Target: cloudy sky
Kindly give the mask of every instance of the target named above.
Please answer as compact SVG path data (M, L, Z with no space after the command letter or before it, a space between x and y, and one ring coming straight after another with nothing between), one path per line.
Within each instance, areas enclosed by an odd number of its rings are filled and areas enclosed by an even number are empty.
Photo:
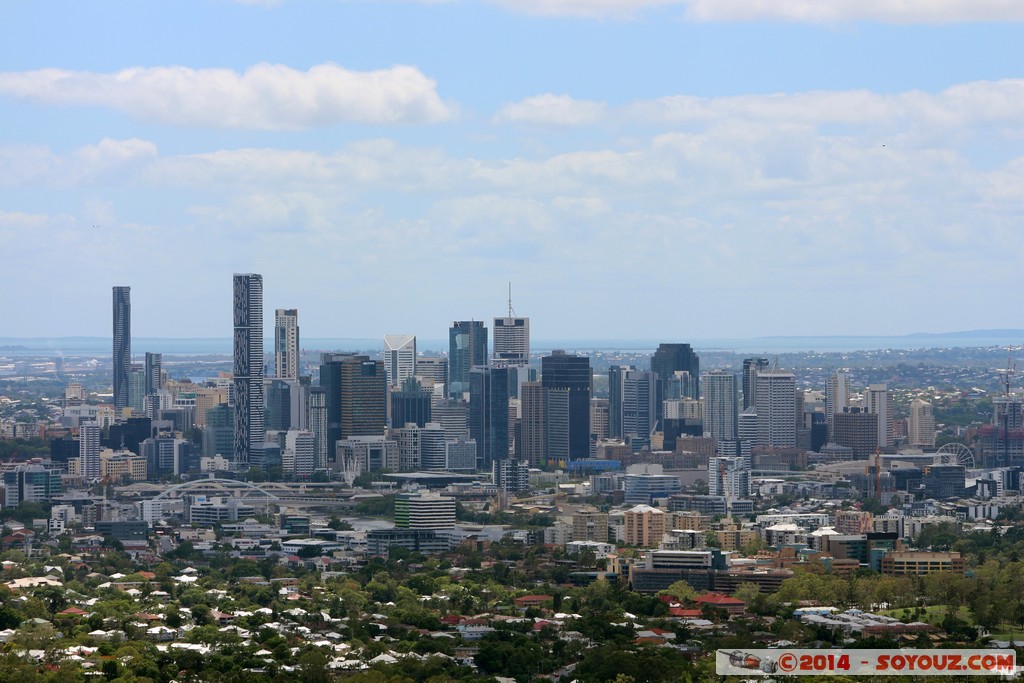
M232 272L262 272L268 318L276 307L297 307L306 337L377 337L398 331L442 339L451 320L501 316L510 280L517 314L530 316L534 337L695 339L770 335L885 334L1024 326L1019 299L1024 223L1024 3L1011 0L457 0L435 2L355 0L206 0L6 3L0 21L0 336L110 335L111 285L132 286L134 336L229 337Z

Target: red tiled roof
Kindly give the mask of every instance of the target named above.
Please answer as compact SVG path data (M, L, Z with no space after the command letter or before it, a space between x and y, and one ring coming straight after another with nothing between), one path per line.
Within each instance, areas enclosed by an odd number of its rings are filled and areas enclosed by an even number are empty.
M717 593L708 593L694 598L694 602L700 604L726 605L741 606L745 606L745 602L736 598Z

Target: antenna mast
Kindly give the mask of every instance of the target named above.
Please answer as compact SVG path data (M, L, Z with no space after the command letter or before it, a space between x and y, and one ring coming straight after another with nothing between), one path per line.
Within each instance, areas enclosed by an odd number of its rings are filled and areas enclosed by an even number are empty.
M515 317L514 308L513 310L512 304L511 285L511 281L508 284L508 317L511 318Z

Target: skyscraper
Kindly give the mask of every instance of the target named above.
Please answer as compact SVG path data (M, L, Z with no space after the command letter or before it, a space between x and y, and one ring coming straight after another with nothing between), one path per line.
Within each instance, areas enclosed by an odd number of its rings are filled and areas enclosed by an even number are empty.
M638 451L642 446L650 444L650 436L656 424L656 375L652 372L628 370L622 374L621 385L621 418L622 436L630 439L634 451Z
M510 374L514 369L486 366L473 368L470 372L469 426L471 438L475 439L477 446L478 470L490 470L494 461L507 459L509 454L509 410L508 387Z
M546 464L545 409L544 398L545 394L542 382L537 381L523 383L520 390L521 424L520 438L516 440L517 454L520 460L527 461L531 466L540 467Z
M721 370L706 373L703 380L704 390L704 422L705 432L710 433L719 444L736 441L738 437L737 422L738 418L736 377L733 373Z
M397 334L384 336L385 350L385 367L389 386L395 388L402 387L407 379L415 376L417 355L416 344L416 339L415 335Z
M494 335L493 344L493 365L500 367L525 367L529 364L530 344L529 318L521 317L493 318Z
M878 443L881 448L893 445L894 429L894 423L892 403L892 396L886 384L871 384L864 393L864 404L866 411L877 416L878 428Z
M145 395L149 395L157 393L163 388L162 367L162 354L146 352L145 357L145 362L144 366L145 374Z
M448 392L449 396L460 397L469 387L469 373L472 367L487 365L487 352L488 346L487 329L482 321L454 321L449 332L449 354L448 365L449 381Z
M334 454L337 441L356 436L381 436L387 425L387 379L383 361L375 361L364 355L340 353L323 353L320 372L320 383L326 392L327 422L327 446L329 460Z
M233 340L234 438L233 461L236 468L245 470L249 465L263 467L264 415L263 291L263 280L260 274L233 274L233 302L234 336Z
M838 413L843 413L846 408L850 407L850 395L849 374L841 369L832 374L829 378L826 390L826 408L825 415L830 433L833 428L833 416Z
M129 374L131 366L131 319L130 286L114 286L112 290L113 296L113 394L115 410L119 412L129 405Z
M776 371L758 373L756 377L756 397L755 406L758 424L757 446L796 447L796 388L795 377L792 373Z
M275 314L275 376L280 379L297 379L299 375L299 329L297 321L297 309L276 309Z
M742 386L743 400L743 411L753 406L756 401L756 386L757 374L767 369L769 364L769 359L761 357L754 357L743 360Z
M910 410L908 422L908 437L911 445L931 447L935 446L935 421L932 404L920 399L913 399L910 404Z
M567 392L567 437L568 457L573 459L588 458L590 454L590 399L592 391L592 374L588 357L569 354L561 350L554 350L551 355L542 358L542 385L545 390L562 390ZM550 415L555 405L550 391L545 391L546 408ZM553 427L550 421L546 425L549 448L556 435L552 433ZM554 456L549 451L548 456L549 460Z
M608 428L609 438L618 439L623 438L622 413L622 392L623 378L626 372L636 369L632 366L622 366L614 365L609 368L608 376L609 390L609 417Z
M689 343L661 343L653 355L651 361L651 371L657 375L656 402L657 420L661 420L663 416L663 402L666 396L665 386L673 379L674 373L681 371L688 372L692 381L689 386L689 394L679 398L690 398L696 400L700 399L699 380L699 358L693 351Z
M87 481L99 478L100 474L101 428L95 421L80 423L80 453L82 473Z

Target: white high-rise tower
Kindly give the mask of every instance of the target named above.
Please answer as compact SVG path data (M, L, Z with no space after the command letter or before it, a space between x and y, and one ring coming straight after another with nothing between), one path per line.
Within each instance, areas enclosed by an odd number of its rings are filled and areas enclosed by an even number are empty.
M722 371L712 371L704 375L701 385L704 392L704 431L714 437L718 443L734 442L738 435L737 426L738 412L736 376L732 372Z
M415 335L399 334L393 334L384 336L385 350L385 367L389 385L393 387L401 387L405 380L415 376L417 355L416 344L416 339Z
M296 380L299 375L299 329L297 319L297 309L276 309L275 314L275 374L276 378Z
M758 425L757 446L796 447L796 390L795 377L792 373L777 371L757 373L755 403Z
M508 316L503 318L497 317L493 319L493 341L492 364L498 367L525 367L529 364L530 344L529 318L515 316L511 301L511 284L509 288Z
M878 427L878 443L880 447L884 447L893 445L894 429L894 424L892 402L892 397L886 384L871 384L864 393L864 405L867 412L877 415Z

